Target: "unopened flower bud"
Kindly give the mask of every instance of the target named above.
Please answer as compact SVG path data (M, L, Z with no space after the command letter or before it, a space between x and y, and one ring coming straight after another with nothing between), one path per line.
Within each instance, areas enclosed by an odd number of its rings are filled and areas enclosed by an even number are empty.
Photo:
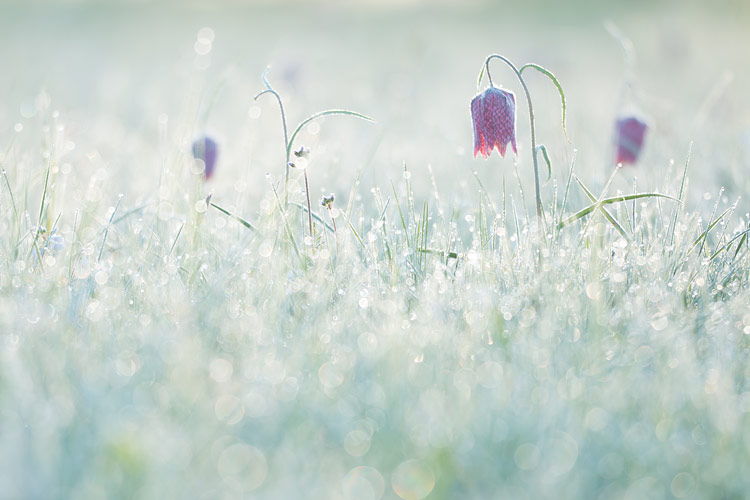
M333 193L328 196L323 196L321 202L322 206L330 209L330 208L334 201L335 197Z
M308 157L310 153L310 149L303 145L296 151L294 151L294 155L299 158L306 158Z
M212 139L206 136L202 136L194 141L192 145L192 152L195 159L200 160L204 163L204 175L206 180L210 179L214 171L218 153L217 143Z

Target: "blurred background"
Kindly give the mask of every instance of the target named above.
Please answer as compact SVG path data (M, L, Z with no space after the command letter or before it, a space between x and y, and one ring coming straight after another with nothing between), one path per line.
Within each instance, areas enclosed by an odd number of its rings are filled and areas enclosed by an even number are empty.
M284 171L282 134L277 105L269 95L254 103L253 96L263 88L260 76L270 66L269 79L285 101L290 128L316 110L345 107L374 117L375 125L335 116L300 135L299 143L313 148L310 174L313 194L348 192L359 169L365 186L390 190L390 180L400 177L404 164L411 170L418 195L433 191L427 167L431 167L443 197L459 207L476 188L470 172L475 170L491 191L516 183L512 157L474 160L469 102L478 90L476 81L483 59L490 53L502 53L519 64L537 62L555 72L567 93L569 144L561 132L559 96L551 83L538 73L527 77L537 113L538 140L550 148L554 176L564 180L574 150L578 151L576 170L601 185L608 174L612 123L619 112L637 110L651 124L641 164L624 172L649 188L675 188L691 140L694 144L691 181L710 190L725 185L728 196L748 191L746 169L750 156L750 53L747 49L750 2L742 0L702 1L516 2L393 0L294 2L263 1L179 2L115 1L5 1L0 2L0 147L5 155L11 142L27 152L46 132L48 148L54 143L65 180L66 199L113 200L121 192L133 203L153 195L167 164L178 178L192 138L205 131L218 139L221 148L218 169L208 188L227 204L256 198L267 190L266 172L277 182ZM632 40L635 58L633 93L621 101L625 68L622 48L604 27L609 21ZM523 103L518 110L519 170L528 193L532 190L527 115ZM13 159L9 152L7 166L37 177L44 172L42 156ZM496 62L492 65L495 82L518 93L521 89L511 73ZM292 185L301 197L299 174Z

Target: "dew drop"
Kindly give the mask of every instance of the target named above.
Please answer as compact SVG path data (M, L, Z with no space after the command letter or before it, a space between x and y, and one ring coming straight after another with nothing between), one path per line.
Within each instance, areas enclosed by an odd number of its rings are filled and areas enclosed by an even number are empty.
M391 480L392 487L395 493L401 498L405 500L419 500L428 496L433 489L435 484L435 478L434 474L428 465L420 460L412 459L402 462L394 471Z
M342 481L342 486L345 500L379 500L383 496L385 488L385 480L378 470L372 467L366 466L360 466L351 470Z

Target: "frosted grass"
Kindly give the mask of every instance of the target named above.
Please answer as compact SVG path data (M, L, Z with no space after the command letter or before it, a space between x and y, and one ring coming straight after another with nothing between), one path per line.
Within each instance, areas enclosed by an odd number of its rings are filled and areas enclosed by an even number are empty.
M56 96L41 93L22 109L23 125L0 130L0 497L18 498L622 498L743 498L750 487L745 471L750 460L750 312L747 209L741 156L745 151L726 130L732 123L710 121L683 182L682 160L667 165L662 158L683 158L689 137L656 136L642 169L620 171L603 199L595 158L596 120L581 120L568 131L589 158L568 175L569 155L559 131L558 96L553 93L540 124L549 140L553 179L541 187L546 221L542 242L533 213L530 155L521 149L518 163L476 163L444 151L471 136L468 110L473 72L448 71L422 88L391 75L384 89L369 90L373 108L361 108L384 128L330 123L300 131L297 143L311 147L309 171L313 193L336 194L331 210L312 202L314 238L307 237L309 223L301 173L290 173L289 203L284 210L282 140L274 103L251 103L258 75L228 74L226 95L205 70L212 44L200 40L174 80L138 91L134 115L67 112ZM214 91L218 96L211 120L222 151L212 184L204 184L188 148ZM301 116L323 107L304 92L333 85L343 99L351 90L331 74L322 82L312 78L281 87ZM424 107L423 121L440 125L434 135L388 118L410 98ZM581 82L564 77L572 124L585 106L576 97ZM665 198L615 200L645 190L681 199L681 205ZM430 152L416 147L429 139L442 160L430 167ZM612 201L570 221L598 198ZM394 131L384 151L377 151L383 130ZM169 95L177 104L154 105L153 96ZM0 118L3 124L18 113L15 108ZM452 102L456 87L467 92Z
M394 194L379 219L374 198L353 204L350 229L339 220L338 241L317 222L315 247L292 251L278 206L266 195L253 233L231 219L219 229L220 211L207 212L201 224L163 223L152 206L112 223L99 260L98 253L104 237L102 218L81 216L75 231L62 229L66 247L37 261L24 258L31 237L21 238L15 261L9 238L4 238L1 280L2 291L2 485L11 496L84 497L111 495L145 498L253 494L262 498L292 497L305 490L312 497L344 498L421 497L511 498L531 497L709 497L721 494L741 496L749 485L741 470L748 461L748 345L750 328L747 245L736 242L710 262L710 250L729 240L733 231L710 231L703 253L695 243L707 223L680 210L672 248L668 246L669 216L651 200L639 206L633 241L629 243L600 215L583 236L572 226L540 245L533 230L521 222L519 232L481 199L466 218L451 220L410 208L406 178L397 187L403 224ZM298 210L287 214L300 239L306 216ZM13 212L4 205L3 233L12 235Z

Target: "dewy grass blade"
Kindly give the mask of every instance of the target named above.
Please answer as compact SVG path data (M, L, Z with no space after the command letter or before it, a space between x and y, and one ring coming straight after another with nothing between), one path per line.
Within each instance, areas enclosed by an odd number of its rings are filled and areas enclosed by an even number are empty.
M37 243L41 229L41 225L44 214L44 210L47 196L48 186L52 161L52 155L50 155L45 177L38 218L31 247L28 256L29 258L35 249L38 255L40 255Z
M601 199L603 199L606 193L617 174L619 168L614 168L610 176L604 186L600 195L590 200L596 202L594 203L599 203ZM627 234L622 227L611 214L608 213L610 222L621 230L621 234L624 234L624 237L628 238ZM588 227L591 223L595 217L591 217L584 226L583 231L584 235L587 231ZM587 190L586 194L591 197L594 194ZM576 178L580 186L583 184L578 177Z
M492 209L495 216L498 216L498 212L496 207L489 194L485 188L483 184L476 171L471 171L474 176L482 193L485 197L487 201Z
M663 198L678 202L679 200L670 196L659 193L636 193L638 194L622 195L603 199L579 211L560 223L560 227L566 226L577 220L582 218L597 209L601 208L605 205L638 199L647 198ZM591 195L590 191L587 190L587 195Z
M678 198L681 205L683 198L685 185L688 168L692 152L693 143L691 140L689 147L688 152L683 171L679 194ZM674 209L672 219L670 225L670 247L674 242L674 236L676 229L678 218L679 213L680 205L677 205Z
M142 211L146 208L151 205L150 203L148 204L144 204L138 207L132 209L126 212L118 217L112 221L112 224L115 225L132 215L138 213Z
M621 235L630 242L631 238L624 229L601 203L602 200L599 200L585 185L576 175L575 177L576 181L589 199L595 203L588 208L601 210L605 217L615 228ZM564 221L559 223L558 228L559 229L572 222L586 215L586 214L579 215L577 214ZM613 177L612 175L605 187L605 191ZM588 227L588 222L583 231Z
M241 217L232 213L213 202L210 202L210 205L222 213L232 218L241 224L248 229L253 230L251 231L257 232L257 230L253 224Z
M360 181L360 177L362 172L362 168L359 168L356 173L349 195L345 212L347 217L351 217L351 214L355 197Z
M306 261L300 251L293 234L287 218L286 213L282 204L275 186L271 182L271 187L273 191L275 198L277 202L277 207L279 210L283 220L286 231L291 242L296 255L300 260L305 267L306 265Z
M184 221L180 226L180 227L173 241L169 251L168 256L171 256L172 252L173 252L178 240L185 225Z
M569 190L573 176L573 173L577 154L577 150L574 150L570 166L563 198L562 204L560 210L560 220L558 221L558 225L561 222L567 205Z
M727 208L727 209L712 221L708 226L698 237L693 243L691 249L701 243L707 236L712 229L731 211L731 208Z
M317 214L314 212L311 213L312 218L324 225L326 229L328 229L331 233L335 232L333 227L325 221ZM300 209L306 214L308 214L308 210L306 206L297 202L290 202L289 205L294 206Z
M453 251L444 251L428 248L419 248L418 251L424 253L442 256L443 258L450 259L459 259L459 254Z
M747 229L735 235L726 243L716 250L709 260L714 260L723 250L728 250L732 243L739 238L742 238L735 253L736 258L737 253L746 239L750 229ZM700 237L704 237L703 235Z
M367 247L363 241L353 225L348 217L342 213L341 215L344 217L348 225L348 226L354 235L356 240L358 241L364 250L367 250Z
M404 233L406 239L407 247L411 247L407 226L403 214L398 196L395 187L392 182L392 188L394 195L400 218L400 219Z

